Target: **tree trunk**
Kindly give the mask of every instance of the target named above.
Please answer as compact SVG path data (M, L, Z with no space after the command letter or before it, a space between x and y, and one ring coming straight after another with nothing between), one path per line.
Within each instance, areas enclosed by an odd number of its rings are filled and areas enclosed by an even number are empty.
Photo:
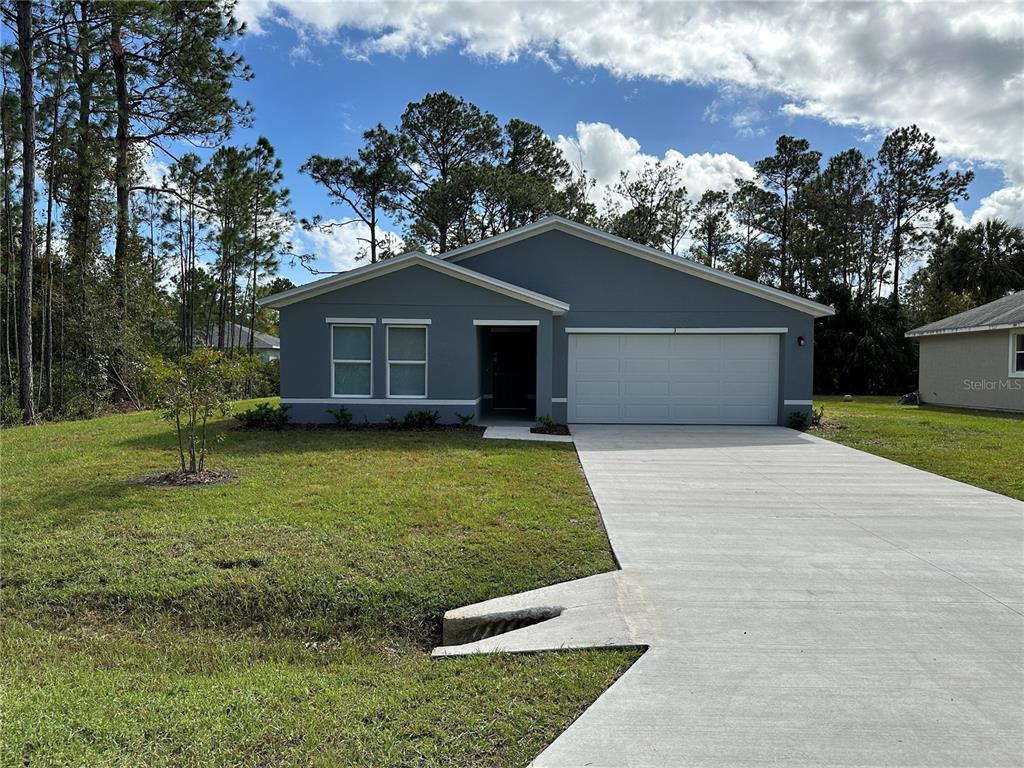
M32 423L35 419L33 392L32 294L33 285L35 164L35 99L33 79L34 47L32 24L32 4L30 0L18 0L17 7L18 49L21 63L20 80L20 99L22 122L22 220L21 231L19 300L19 402L25 423Z
M7 135L9 115L6 108L7 102L5 97L0 103L0 138L3 148L3 181L4 195L3 206L5 235L0 262L0 274L3 278L3 294L0 299L3 323L3 340L5 387L10 387L10 393L14 392L14 367L12 350L14 346L11 338L17 324L13 310L13 293L16 280L14 225L10 187L12 161ZM7 95L7 67L4 61L3 72L3 96Z
M127 397L125 356L128 288L127 271L129 225L129 106L127 82L127 65L125 52L121 39L121 20L116 12L112 15L109 40L112 68L114 76L117 111L115 171L116 205L116 222L113 267L113 279L115 284L114 347L112 357L114 400L123 400Z

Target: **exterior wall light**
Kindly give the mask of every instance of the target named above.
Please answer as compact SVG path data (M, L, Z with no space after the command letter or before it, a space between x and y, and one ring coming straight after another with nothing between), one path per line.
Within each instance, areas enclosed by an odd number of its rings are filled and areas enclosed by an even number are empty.
M802 336L798 336L797 339L797 344L800 348L801 347L805 346L806 342L805 338Z

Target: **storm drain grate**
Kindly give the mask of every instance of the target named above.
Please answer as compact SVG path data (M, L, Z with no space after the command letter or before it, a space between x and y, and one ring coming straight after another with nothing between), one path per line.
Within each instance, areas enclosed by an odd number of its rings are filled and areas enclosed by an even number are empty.
M563 609L556 607L543 607L460 619L446 619L443 628L443 645L458 645L482 640L546 621L559 616Z

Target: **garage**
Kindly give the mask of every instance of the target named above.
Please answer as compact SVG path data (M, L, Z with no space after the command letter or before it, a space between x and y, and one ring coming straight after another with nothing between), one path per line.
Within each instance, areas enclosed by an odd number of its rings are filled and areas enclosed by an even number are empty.
M568 420L572 423L760 424L776 424L778 415L779 360L780 336L776 333L702 333L679 329L659 329L647 332L570 332L568 342Z

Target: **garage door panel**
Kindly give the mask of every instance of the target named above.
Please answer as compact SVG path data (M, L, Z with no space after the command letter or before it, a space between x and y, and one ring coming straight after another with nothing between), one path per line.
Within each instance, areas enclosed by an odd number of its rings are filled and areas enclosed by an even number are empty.
M572 334L569 339L569 421L613 423L775 424L778 405L779 336L766 334Z
M620 361L615 358L600 358L582 357L577 359L573 367L577 374L586 375L594 374L613 375L617 375L620 369Z
M672 336L667 335L642 335L620 336L621 352L627 358L640 357L652 357L663 358L670 353Z
M662 381L624 381L622 384L622 394L628 397L648 397L653 396L662 397L669 396L670 382L666 380Z
M576 393L583 397L593 397L591 396L619 398L620 393L620 383L616 380L596 380L584 379L577 382Z
M649 358L636 359L626 358L622 360L622 368L623 374L634 378L639 377L646 378L652 376L664 376L668 375L670 371L669 360L663 357L647 359Z

